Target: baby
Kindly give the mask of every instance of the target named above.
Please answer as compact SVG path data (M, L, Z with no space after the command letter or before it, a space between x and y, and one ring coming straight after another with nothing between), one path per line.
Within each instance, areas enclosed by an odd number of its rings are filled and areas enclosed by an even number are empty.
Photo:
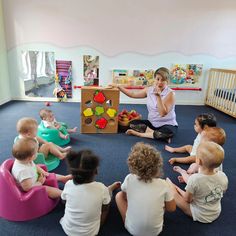
M33 188L33 187L38 186L44 185L49 197L52 198L57 198L61 196L62 191L59 189L51 186L47 186L46 180L49 173L45 171L38 165L34 164L33 160L34 161L36 157L38 148L38 144L36 140L32 138L21 138L16 141L13 146L12 153L15 159L12 169L12 174L19 185L23 191L27 192ZM73 177L70 175L65 176L56 174L56 179L64 183Z
M58 130L59 132L60 138L64 139L68 139L69 138L69 134L67 133L75 133L77 131L77 127L72 128L74 129L69 129L67 128L63 125L56 121L55 117L52 111L48 109L41 109L39 113L43 123L46 128L53 128Z
M27 117L23 117L25 118L21 118L17 123L16 127L19 134L18 138L20 139L23 138L34 138L39 144L38 152L44 154L45 158L47 158L49 153L53 154L55 156L60 159L64 159L66 155L71 149L71 147L70 146L63 148L54 144L50 142L48 142L41 138L37 136L38 125L37 121L33 118Z

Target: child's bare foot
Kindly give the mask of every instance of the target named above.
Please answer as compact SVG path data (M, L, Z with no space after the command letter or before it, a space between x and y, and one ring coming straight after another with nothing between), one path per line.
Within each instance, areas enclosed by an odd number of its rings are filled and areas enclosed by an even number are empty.
M119 181L115 182L107 187L110 189L108 190L113 191L117 189L120 188L121 184L121 183L122 182Z
M71 129L71 133L73 133L77 132L77 127L73 127L75 128Z
M180 184L181 183L185 183L184 178L183 180L183 176L179 176L177 177Z
M67 154L68 153L61 153L61 156L59 158L60 160L64 160Z
M174 166L173 169L174 171L180 173L181 174L186 173L186 170L185 170L178 166Z
M176 162L176 158L171 158L171 160L170 158L168 162L172 165Z
M66 151L66 153L70 151L72 148L73 147L69 146L64 148L63 149L64 154Z
M187 168L187 173L190 174L194 174L194 173L198 172L199 166L197 163L192 163L188 169Z
M165 145L165 150L172 153L176 151L173 150L175 149L167 145Z
M62 138L66 140L69 138L69 134L65 135L63 135Z

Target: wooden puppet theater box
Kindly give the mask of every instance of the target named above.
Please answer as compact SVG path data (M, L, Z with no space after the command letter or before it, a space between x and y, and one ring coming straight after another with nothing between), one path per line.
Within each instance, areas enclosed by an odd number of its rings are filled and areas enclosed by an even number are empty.
M85 86L81 88L81 133L117 133L118 127L118 120L119 98L119 90L116 88L111 88L95 87Z

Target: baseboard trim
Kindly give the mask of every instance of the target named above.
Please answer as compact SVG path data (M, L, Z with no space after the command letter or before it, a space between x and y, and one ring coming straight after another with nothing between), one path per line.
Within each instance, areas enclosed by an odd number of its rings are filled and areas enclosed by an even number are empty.
M5 99L1 101L0 100L0 105L4 105L4 104L9 102L13 100L9 98L10 99Z
M45 101L54 102L58 102L57 98L35 98L31 97L29 98L13 98L10 100L6 100L8 101L2 102L4 103L8 102L12 100L25 101ZM204 102L205 101L191 101L191 102L184 100L179 100L181 101L176 101L176 105L205 105ZM146 100L132 99L133 100L128 99L130 100L124 100L120 101L120 104L146 104ZM69 99L65 102L73 102L77 103L82 101L80 99L76 99L70 98L72 99Z

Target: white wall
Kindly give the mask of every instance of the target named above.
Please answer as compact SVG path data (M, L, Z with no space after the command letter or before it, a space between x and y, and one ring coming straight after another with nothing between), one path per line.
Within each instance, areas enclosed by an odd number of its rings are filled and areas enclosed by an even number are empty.
M7 60L7 50L5 42L5 37L4 26L3 17L2 4L2 0L0 0L0 105L10 100L11 100L10 88L9 81L8 71Z
M45 1L33 0L3 0L9 67L12 93L16 99L24 99L24 85L20 77L21 66L20 61L21 50L31 50L54 51L57 59L72 60L74 85L83 85L83 54L100 55L100 84L105 85L111 82L111 69L155 69L160 66L170 67L174 63L196 63L205 65L201 82L202 92L190 91L176 91L177 104L203 104L207 79L208 68L215 67L235 69L236 65L236 1L232 0L219 1L215 0L200 0L196 2L184 0L148 0L144 1L130 0L98 0L72 0L68 1L60 0L49 0ZM80 101L80 91L76 89L73 93L73 101ZM122 95L121 102L135 102Z

